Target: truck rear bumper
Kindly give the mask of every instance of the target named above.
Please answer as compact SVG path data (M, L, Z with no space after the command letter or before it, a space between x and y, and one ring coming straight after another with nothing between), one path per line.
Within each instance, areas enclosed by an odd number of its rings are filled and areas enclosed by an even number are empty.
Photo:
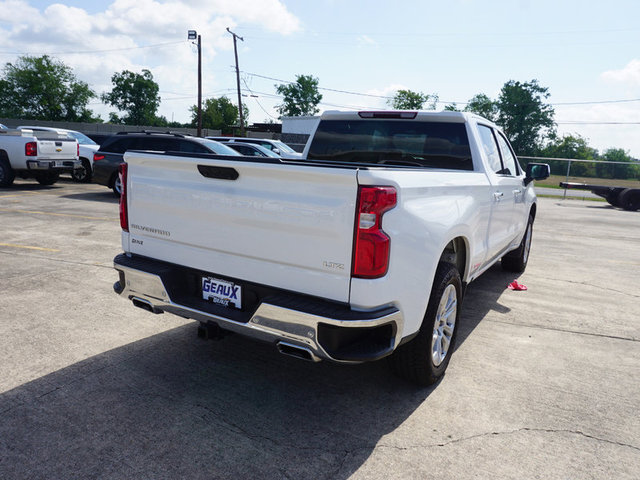
M79 160L71 159L69 160L30 160L26 161L28 170L33 171L46 171L69 172L77 168L81 167L81 163Z
M200 293L195 286L202 275L215 275L143 257L119 255L114 260L114 268L119 272L120 280L113 285L115 292L130 300L137 306L155 313L167 312L199 321L204 326L214 324L223 329L261 340L276 343L281 352L315 361L324 359L342 363L354 363L376 360L390 354L399 344L403 321L400 311L395 306L383 306L367 312L353 311L347 305L263 286L253 286L245 282L243 288L256 293L257 301L242 312L211 304L199 298Z

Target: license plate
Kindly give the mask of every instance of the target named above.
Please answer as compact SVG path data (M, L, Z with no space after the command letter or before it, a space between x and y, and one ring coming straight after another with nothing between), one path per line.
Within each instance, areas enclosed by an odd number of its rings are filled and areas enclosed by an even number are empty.
M230 282L210 277L202 277L202 298L217 304L238 309L241 309L241 287Z
M55 167L62 167L64 164L64 162L62 161L55 161L54 164Z

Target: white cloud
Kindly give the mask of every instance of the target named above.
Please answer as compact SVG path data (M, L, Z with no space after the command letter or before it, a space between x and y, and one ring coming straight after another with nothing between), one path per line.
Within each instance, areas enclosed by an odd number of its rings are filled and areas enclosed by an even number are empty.
M393 97L398 90L407 90L410 88L403 84L392 84L380 89L369 89L366 93L370 95L374 95L386 97ZM383 98L382 100L386 102Z
M610 148L621 148L627 151L635 158L640 158L640 136L637 132L640 128L640 113L638 109L638 102L623 103L570 106L555 106L559 134L579 134L588 140L589 145L602 152ZM568 124L564 122L579 122L576 124ZM625 122L632 122L632 124L625 124Z
M375 40L370 37L366 35L360 35L357 39L358 45L361 46L377 46L378 44Z
M0 0L0 30L2 34L1 63L16 61L18 54L42 55L50 54L72 68L79 79L88 83L99 94L111 88L110 79L113 73L128 70L139 72L145 68L151 71L160 87L162 102L158 113L182 122L189 120L188 108L195 103L197 79L197 50L187 39L187 30L196 29L202 36L203 80L203 93L222 90L213 61L218 52L232 50L232 38L226 31L227 27L234 29L240 24L254 26L285 35L301 30L301 23L280 0L114 0L102 11L92 14L81 8L71 7L59 3L50 5L43 10L35 8L25 0ZM94 99L90 107L105 118L112 109ZM172 100L177 97L190 97Z
M623 69L617 70L604 71L601 76L605 81L625 84L629 84L633 86L640 86L640 59L632 59Z
M24 0L7 0L5 1L0 1L0 22L17 23L23 23L39 13L38 10L32 7Z

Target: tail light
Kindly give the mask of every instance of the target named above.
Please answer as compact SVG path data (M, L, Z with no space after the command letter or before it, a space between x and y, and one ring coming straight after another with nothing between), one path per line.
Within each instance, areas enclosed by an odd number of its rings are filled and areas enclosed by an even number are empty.
M386 274L389 264L390 239L381 227L383 214L394 207L397 202L397 193L395 187L385 186L360 186L358 194L358 207L356 219L354 255L352 273L352 277L365 278L379 278Z
M94 153L93 160L95 162L102 160L105 158L105 155L96 153Z
M127 232L129 231L128 220L127 197L127 175L128 165L125 163L121 163L119 166L119 175L121 183L121 191L119 207L120 217L120 223L122 230Z
M78 158L80 156L79 143L77 143L77 154Z
M27 142L25 145L25 155L28 156L37 156L37 142Z

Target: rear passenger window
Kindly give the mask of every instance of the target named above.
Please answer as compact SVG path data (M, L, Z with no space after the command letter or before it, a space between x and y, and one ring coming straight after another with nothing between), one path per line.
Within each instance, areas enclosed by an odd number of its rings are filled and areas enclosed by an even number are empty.
M496 132L496 135L501 154L504 167L504 174L514 176L518 175L517 161L510 148L505 138L498 132Z
M194 141L180 140L179 145L179 151L189 153L212 153L207 148Z
M177 144L173 139L160 137L149 136L149 137L140 138L137 140L140 140L139 145L140 146L136 145L135 149L157 151L167 151L171 150L175 151L179 148Z
M478 125L478 128L482 142L482 146L489 162L489 166L494 173L499 174L503 174L503 168L498 147L491 128L483 125Z
M135 138L127 137L123 137L125 138L120 138L101 148L101 150L108 152L123 154L127 150L131 148L132 143Z

